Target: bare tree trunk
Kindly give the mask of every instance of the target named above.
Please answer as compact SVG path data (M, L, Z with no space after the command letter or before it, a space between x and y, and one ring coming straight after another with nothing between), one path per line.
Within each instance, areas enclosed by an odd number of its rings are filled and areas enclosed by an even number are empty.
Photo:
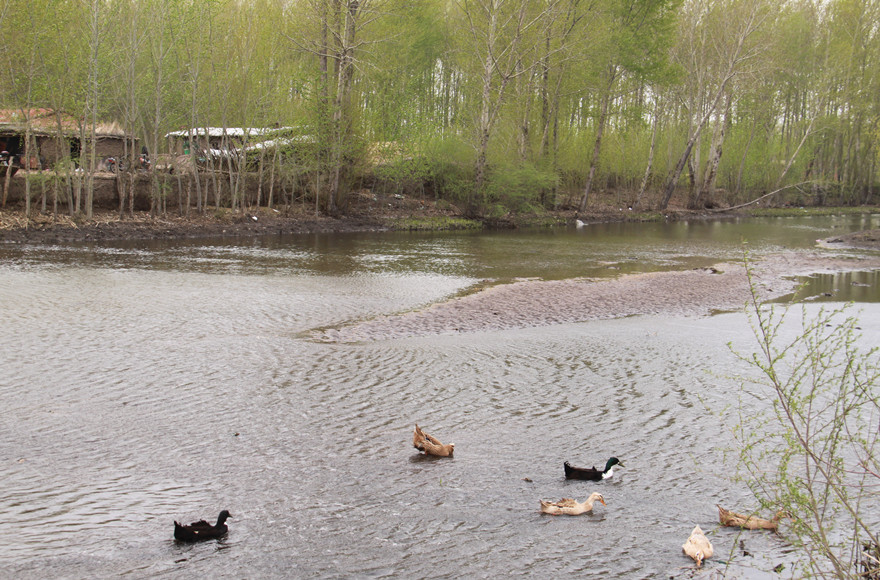
M725 135L729 125L732 100L732 94L728 93L723 117L718 121L710 153L701 187L692 203L692 208L699 208L700 202L710 197L714 191L718 168L721 160Z
M265 146L265 145L260 147L260 154L258 166L258 177L256 201L256 207L259 208L262 202L262 197L264 177Z
M353 76L355 42L358 25L359 11L361 7L359 0L348 0L344 15L344 23L342 34L339 58L337 64L337 85L334 103L332 130L333 134L331 150L331 171L328 195L328 210L332 213L336 212L340 203L342 170L344 162L344 144L350 129L349 109Z
M612 97L611 93L616 80L618 71L616 65L611 65L608 70L608 80L606 88L601 100L599 117L595 142L587 181L579 207L579 211L583 212L587 208L593 182L598 166L601 148L601 143L607 119L608 111Z
M74 173L74 190L75 194L74 198L75 202L75 206L71 211L71 215L73 215L81 210L82 197L83 191L82 174L84 158L88 151L83 147L87 147L87 143L85 129L84 125L80 125L79 129L80 139L80 171Z
M488 147L490 139L493 119L491 105L491 91L492 75L494 75L494 63L491 55L484 60L483 83L481 94L481 104L479 122L479 140L475 172L475 183L473 195L469 203L469 211L474 212L480 204L485 184Z
M639 208L647 186L652 170L656 144L656 138L662 109L659 102L655 105L654 117L652 125L652 129L651 144L649 150L649 154L644 175L642 179L637 197L633 205L634 210Z
M519 140L519 158L521 163L525 163L529 159L531 151L530 134L530 122L532 106L532 96L534 87L532 75L523 82L522 67L521 61L517 63L518 75L518 92L520 96L525 98L525 103L520 117ZM526 88L521 87L524 83Z
M546 158L549 153L550 113L549 80L550 62L549 64L551 36L549 26L545 38L545 55L541 60L541 107L542 132L541 143L541 156Z
M25 219L26 227L30 220L31 210L31 181L30 177L31 171L31 154L36 150L31 148L31 131L30 120L29 116L26 122L25 143L25 165L24 169L25 181Z
M154 153L158 151L158 130L161 125L162 115L162 105L163 73L164 69L163 64L167 50L164 46L164 35L161 31L158 36L159 38L159 44L156 57L158 60L153 63L156 68L156 79L153 97L154 101L153 114L153 132L150 145ZM159 180L159 176L157 172L152 172L150 176L150 214L152 218L157 215L159 199L161 195L161 190Z
M276 168L278 161L278 147L276 147L273 154L272 164L270 168L270 180L268 197L267 204L267 208L273 208L273 198L275 182L275 174Z
M727 75L713 99L713 102L695 129L676 165L670 174L664 187L664 195L659 208L661 211L666 209L674 191L685 165L690 157L693 148L709 118L713 113L729 81L733 76L733 72L729 71Z
M12 156L10 155L7 164L5 172L3 189L2 198L2 203L0 203L0 207L5 208L6 206L8 195L11 178L12 170Z

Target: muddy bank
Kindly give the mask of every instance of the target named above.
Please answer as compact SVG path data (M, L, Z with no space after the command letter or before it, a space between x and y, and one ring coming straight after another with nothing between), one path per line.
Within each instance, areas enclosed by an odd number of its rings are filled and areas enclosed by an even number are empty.
M264 207L233 211L227 208L210 208L202 212L192 208L183 215L176 209L152 216L149 211L125 211L121 216L118 209L96 208L91 216L44 213L33 210L28 220L21 205L0 209L0 243L64 243L68 242L151 239L176 239L218 237L250 237L287 234L374 231L412 228L411 221L427 221L430 229L449 229L448 221L462 220L464 212L449 202L429 198L377 193L368 189L349 194L345 207L330 215L317 210L312 203L300 203L272 208ZM509 215L482 221L474 220L476 227L499 228L573 226L576 219L589 224L604 222L707 219L713 220L747 216L744 212L728 213L686 210L674 205L665 212L632 213L624 207L595 205L586 212L575 213L572 209L544 212L538 215ZM439 227L431 227L431 219Z
M0 212L0 242L48 244L89 241L156 239L178 239L220 237L250 237L287 234L382 230L386 228L382 221L365 216L350 216L331 217L298 212L285 212L262 209L257 212L236 213L222 212L201 215L194 213L186 217L172 214L152 218L148 212L140 212L120 218L116 212L96 212L92 219L74 218L67 216L37 216L24 226L24 217L8 212Z
M875 250L880 249L880 229L872 229L853 233L841 236L836 236L822 240L822 243L830 247L846 247Z
M749 283L744 264L724 263L713 268L629 275L612 280L523 281L490 287L476 293L433 305L421 310L382 317L339 328L322 330L313 336L316 340L330 342L358 342L440 334L464 333L536 327L640 315L659 314L681 316L702 316L717 311L741 309L751 296ZM880 255L845 258L825 255L820 251L792 252L753 258L753 280L761 299L772 299L792 292L796 284L794 276L818 273L880 268Z
M0 243L59 243L83 241L134 240L143 239L177 239L219 237L252 237L273 235L362 231L379 231L393 228L398 221L414 216L425 217L448 217L457 215L456 208L439 206L436 202L413 198L360 194L353 196L348 207L332 216L315 210L314 205L300 204L275 208L253 208L242 211L234 211L224 208L212 208L200 213L193 208L183 216L176 211L154 216L147 211L124 212L122 216L115 210L95 210L92 217L32 213L29 220L21 208L0 210Z

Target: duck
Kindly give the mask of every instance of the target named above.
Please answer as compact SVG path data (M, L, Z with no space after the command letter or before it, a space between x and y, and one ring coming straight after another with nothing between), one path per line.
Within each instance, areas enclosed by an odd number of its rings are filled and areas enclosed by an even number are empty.
M186 542L193 542L219 538L227 534L228 528L225 523L228 518L232 517L228 510L224 510L220 512L216 525L212 525L204 520L200 520L189 525L183 525L174 520L175 527L174 534L175 540Z
M553 515L579 515L592 511L596 500L607 506L601 493L593 492L583 503L570 498L564 498L557 502L552 502L540 500L540 512Z
M610 457L606 463L605 469L601 471L594 467L590 468L579 468L571 466L567 460L564 464L565 475L566 479L588 480L592 480L596 481L611 478L613 475L613 467L616 465L620 467L625 467L623 463L616 457Z
M413 435L413 446L417 449L428 455L443 457L449 457L453 456L454 450L454 443L444 445L437 439L426 433L416 423Z
M703 561L709 558L715 553L712 545L698 524L692 531L686 542L681 546L684 553L695 561L698 568L702 566Z
M785 511L779 510L774 517L770 520L753 516L746 516L723 508L716 504L719 514L719 520L721 524L725 526L745 528L750 530L763 529L777 531L780 519L787 515Z

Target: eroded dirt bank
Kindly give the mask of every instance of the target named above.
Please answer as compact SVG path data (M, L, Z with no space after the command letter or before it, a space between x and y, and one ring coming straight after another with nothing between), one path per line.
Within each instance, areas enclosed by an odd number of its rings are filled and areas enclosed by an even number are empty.
M219 237L250 237L287 234L374 231L408 228L407 220L433 220L442 227L444 220L462 219L462 210L446 202L428 198L376 193L365 190L350 195L345 207L332 216L317 211L313 204L301 203L272 209L264 207L235 211L224 208L210 208L200 212L193 208L184 216L175 209L153 215L146 211L124 212L121 217L118 210L96 209L90 219L80 215L72 217L61 211L41 213L34 208L28 220L22 207L0 208L0 243L55 243L150 239L177 239ZM488 220L485 225L491 228L527 226L562 226L575 224L576 213L572 210L558 210L535 216L509 216ZM656 220L657 216L633 214L616 206L597 206L576 216L586 223ZM664 219L718 219L746 214L723 215L717 212L685 210L675 206L664 212Z
M382 317L316 333L314 339L330 342L357 342L418 336L535 327L648 314L689 315L705 315L715 310L741 309L750 296L749 283L744 264L724 263L713 268L628 275L610 280L523 281L491 287L476 293L429 306L421 310ZM752 258L753 280L761 299L775 298L793 291L797 282L790 277L815 273L880 268L880 255L843 258L817 251L791 252Z

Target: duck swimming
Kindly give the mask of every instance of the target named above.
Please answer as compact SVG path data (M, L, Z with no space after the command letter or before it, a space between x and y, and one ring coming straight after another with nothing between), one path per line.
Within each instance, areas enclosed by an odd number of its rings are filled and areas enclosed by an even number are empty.
M624 464L616 457L610 457L606 463L605 469L601 471L594 467L590 468L579 468L571 466L567 460L564 464L565 475L566 479L587 480L591 480L596 481L611 478L613 475L613 467L617 465L624 468Z
M564 498L557 502L540 501L540 509L542 513L546 513L552 515L580 515L584 513L591 512L594 504L597 500L606 506L603 496L599 492L594 492L583 502L578 502L574 499Z
M777 531L780 519L787 515L785 511L780 511L770 520L754 516L746 516L723 508L716 504L719 512L719 520L721 524L725 526L745 528L750 530L765 529Z
M413 435L413 446L417 449L429 455L444 457L449 457L453 455L454 451L454 444L443 444L437 439L426 433L416 424Z
M176 521L174 523L175 525L174 536L176 540L186 542L192 542L219 538L226 534L228 530L225 520L232 516L226 509L220 512L216 525L212 525L203 520L187 525L183 525Z
M701 567L703 561L713 556L714 550L712 545L699 526L697 525L693 530L687 541L681 546L684 553L695 561L698 568Z

